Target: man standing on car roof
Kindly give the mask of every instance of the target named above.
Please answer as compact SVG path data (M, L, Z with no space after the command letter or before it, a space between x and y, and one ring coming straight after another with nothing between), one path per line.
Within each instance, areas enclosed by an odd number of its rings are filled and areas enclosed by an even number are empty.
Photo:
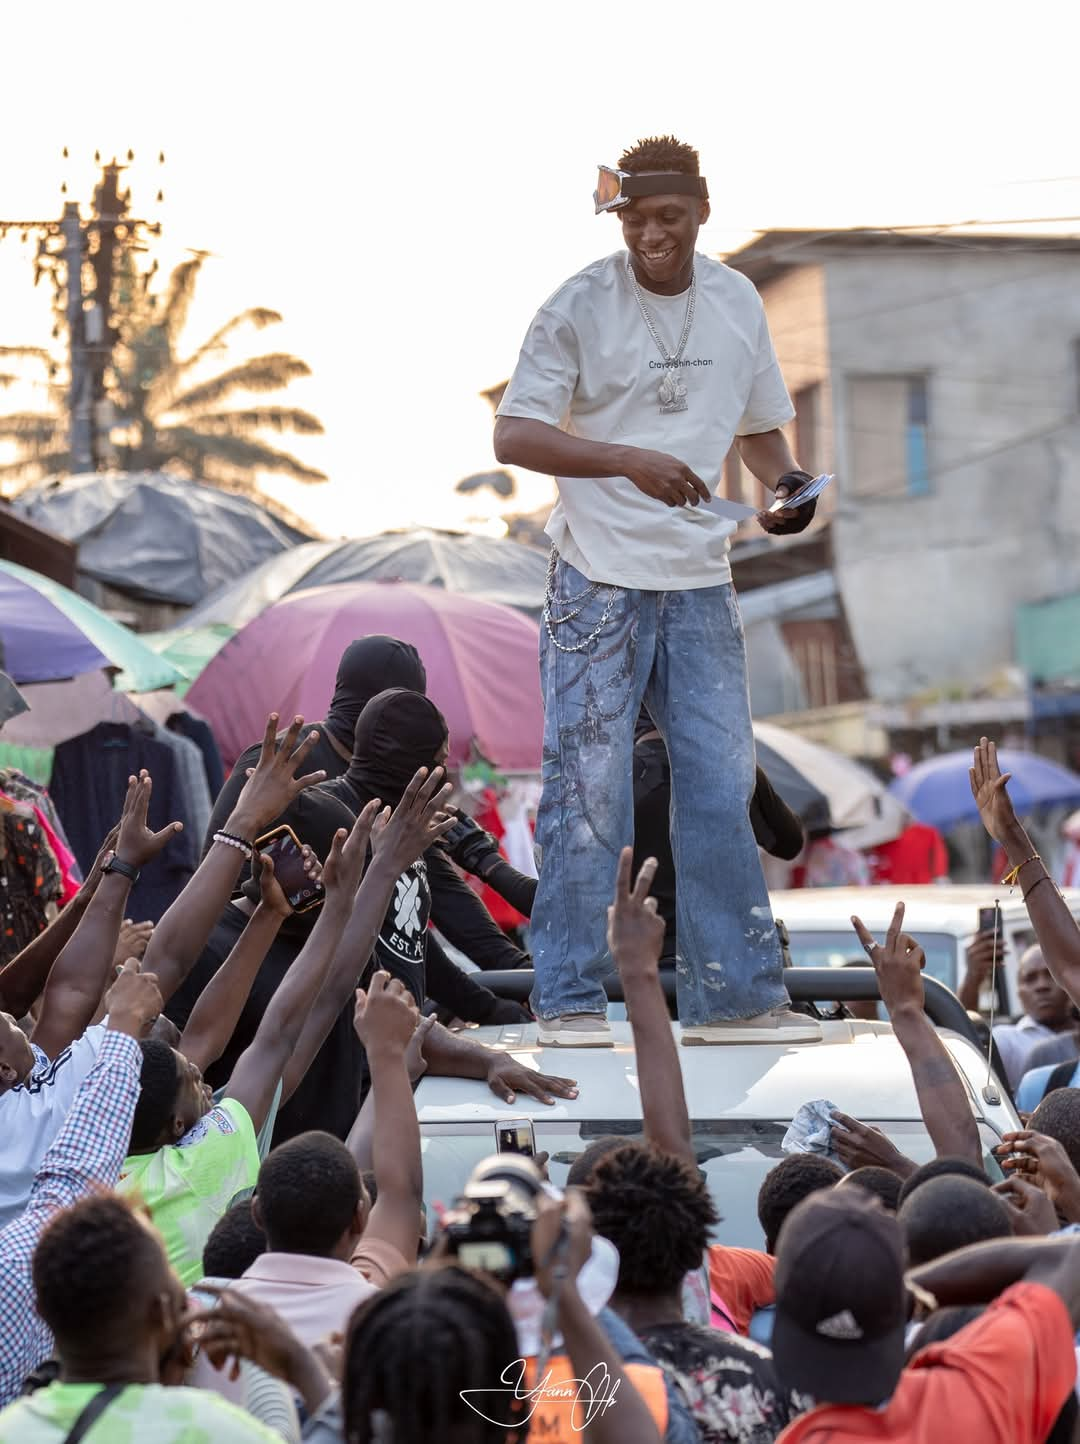
M547 528L553 544L541 640L541 669L545 703L544 790L536 827L541 873L531 933L538 981L532 1001L543 1043L584 1046L610 1043L602 978L610 967L604 931L620 849L633 837L633 728L643 701L668 747L672 772L672 841L679 881L677 992L684 1042L809 1041L821 1035L816 1023L791 1011L782 978L781 953L747 810L756 775L742 628L727 555L735 523L708 505L733 441L749 470L782 498L806 482L780 429L795 415L774 355L761 300L749 279L694 250L710 206L696 151L669 136L643 141L622 156L618 170L601 167L595 210L618 212L626 249L588 266L558 289L535 317L497 414L494 449L500 462L556 476L558 499ZM764 530L788 535L809 525L814 506L759 515Z

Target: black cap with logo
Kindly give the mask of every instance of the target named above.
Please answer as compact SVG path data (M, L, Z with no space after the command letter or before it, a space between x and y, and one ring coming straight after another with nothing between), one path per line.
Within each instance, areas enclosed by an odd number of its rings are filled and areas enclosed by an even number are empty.
M815 1193L795 1208L784 1223L778 1240L775 1276L776 1314L772 1348L777 1369L786 1387L810 1394L820 1403L877 1405L891 1397L903 1368L907 1303L904 1282L904 1249L901 1229L895 1217L885 1211L877 1198L853 1189Z

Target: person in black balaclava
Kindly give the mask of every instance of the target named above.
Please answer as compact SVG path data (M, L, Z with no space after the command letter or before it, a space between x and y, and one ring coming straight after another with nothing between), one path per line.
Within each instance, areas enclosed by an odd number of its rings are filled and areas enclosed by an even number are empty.
M350 760L356 723L367 702L377 694L389 688L404 688L421 693L426 692L426 672L417 650L410 644L386 635L373 635L352 642L341 656L334 694L324 721L307 722L307 729L319 731L319 739L307 760L308 771L324 770L328 780L344 774ZM215 832L222 828L235 805L246 779L247 769L257 764L261 745L261 739L242 754L216 800L204 841L203 853L208 852Z
M426 694L426 673L418 652L409 644L389 636L373 636L351 643L341 658L335 694L324 722L308 724L319 731L320 739L307 761L310 770L324 769L329 782L342 776L350 766L356 723L367 702L386 689L400 688ZM433 851L428 863L435 924L451 944L482 969L509 970L528 965L529 959L500 929L478 896L465 884L444 854ZM514 1004L498 1010L490 991L460 984L464 975L435 943L429 954L429 987L434 998L468 1022L512 1022L528 1016ZM243 786L247 769L257 763L261 743L255 744L241 756L215 804L203 849L208 852L214 832L223 827ZM246 868L241 879L250 876Z

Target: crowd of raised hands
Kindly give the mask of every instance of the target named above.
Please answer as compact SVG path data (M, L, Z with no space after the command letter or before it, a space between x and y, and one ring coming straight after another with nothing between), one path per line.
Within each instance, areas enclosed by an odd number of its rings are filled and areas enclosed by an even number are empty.
M442 769L420 769L393 810L376 798L334 835L324 860L304 846L302 868L323 898L315 920L226 1082L213 1093L203 1077L225 1053L260 966L294 913L269 855L253 845L322 774L303 770L314 741L298 717L279 740L274 716L233 811L184 892L153 929L124 917L133 876L166 846L174 828L149 829L150 777L131 778L121 816L79 894L51 927L0 972L0 1296L7 1321L0 1346L0 1440L63 1441L74 1424L100 1438L285 1440L476 1441L521 1439L534 1412L542 1433L621 1444L862 1438L852 1408L876 1415L880 1438L930 1438L911 1422L919 1388L964 1437L1037 1441L1071 1424L1072 1339L1080 1314L1080 1089L1058 1089L991 1150L984 1146L969 1086L924 1008L924 950L905 930L902 901L883 940L852 918L897 1043L906 1056L935 1161L906 1158L881 1128L833 1108L825 1153L790 1154L766 1177L757 1201L767 1250L728 1249L709 1241L716 1214L702 1178L660 967L665 928L649 892L657 864L622 853L607 934L633 1033L643 1138L604 1140L561 1196L538 1176L532 1205L530 1282L543 1320L540 1366L558 1358L580 1412L549 1406L533 1374L507 1389L505 1371L521 1353L525 1291L463 1271L440 1239L425 1262L423 1153L411 1088L425 1071L483 1080L501 1103L526 1094L546 1105L577 1095L574 1080L548 1076L440 1026L402 980L369 964L402 875L456 823ZM970 782L988 833L1006 851L1049 968L1080 1006L1080 931L1014 813L992 742L976 749ZM366 1056L371 1088L346 1140L305 1133L267 1152L265 1138L344 1009ZM166 1015L251 858L255 892L244 929L178 1032ZM898 1290L902 1335L886 1393L863 1398L858 1350L868 1277L880 1298ZM819 1290L854 1352L834 1375L801 1340L810 1286ZM837 1267L800 1243L837 1225L843 1238L878 1230L882 1261ZM597 1266L597 1234L618 1248L609 1308L599 1312L584 1281ZM288 1261L322 1302L317 1319L290 1311ZM687 1315L695 1275L706 1303L702 1318ZM142 1389L172 1388L173 1415Z

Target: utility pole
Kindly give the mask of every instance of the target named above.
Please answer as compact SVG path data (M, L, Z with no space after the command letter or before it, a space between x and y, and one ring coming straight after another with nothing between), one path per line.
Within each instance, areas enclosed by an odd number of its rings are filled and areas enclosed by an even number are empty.
M129 217L130 193L120 191L121 167L115 159L105 165L94 192L93 215L84 221L77 202L66 200L60 221L0 221L0 240L10 231L21 231L24 241L32 231L39 237L34 284L47 272L52 275L58 308L62 297L64 320L67 328L69 377L67 393L70 465L71 473L85 473L104 468L114 456L109 438L113 412L107 396L106 375L118 336L112 313L112 297L118 247L135 244L141 231L160 236L162 224ZM87 262L94 276L92 293L86 292ZM164 164L164 153L159 153L158 164ZM129 163L135 155L128 150Z
M90 368L88 362L83 285L83 264L85 259L86 239L77 203L65 202L61 227L63 238L63 262L66 274L66 312L68 332L69 370L68 400L70 443L70 470L75 474L91 472L95 469L93 411Z

